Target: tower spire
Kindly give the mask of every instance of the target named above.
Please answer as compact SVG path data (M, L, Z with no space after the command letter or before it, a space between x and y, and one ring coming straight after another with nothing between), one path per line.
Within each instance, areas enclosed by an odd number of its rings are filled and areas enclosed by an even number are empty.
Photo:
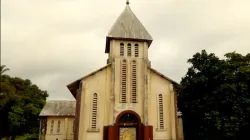
M144 42L148 43L148 45L149 47L153 40L151 36L139 20L132 11L129 5L129 0L126 0L126 4L125 8L113 25L111 29L109 31L107 36L106 37L106 46L105 53L109 53L110 49L110 41L114 39L121 40L121 39L130 40L144 41Z
M129 0L127 0L126 3L128 6L129 4Z

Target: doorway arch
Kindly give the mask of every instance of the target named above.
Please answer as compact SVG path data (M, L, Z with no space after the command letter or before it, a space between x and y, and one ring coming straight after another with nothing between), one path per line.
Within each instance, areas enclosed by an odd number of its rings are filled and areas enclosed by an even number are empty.
M143 124L141 123L141 119L139 115L134 111L130 110L126 110L122 112L116 117L116 120L115 125L117 129L118 139L116 140L123 140L127 138L135 140L141 140L143 137Z
M137 140L152 140L153 138L153 127L148 125L146 127L142 122L140 116L134 111L130 110L126 110L122 112L116 117L114 124L115 125L105 126L104 125L103 136L103 140L126 140L128 137L128 139ZM133 135L132 136L132 137L129 136ZM133 129L128 129L131 128Z
M139 115L135 112L131 110L126 110L122 112L116 117L116 124L123 123L127 123L125 122L129 123L130 120L131 122L141 124L141 119Z

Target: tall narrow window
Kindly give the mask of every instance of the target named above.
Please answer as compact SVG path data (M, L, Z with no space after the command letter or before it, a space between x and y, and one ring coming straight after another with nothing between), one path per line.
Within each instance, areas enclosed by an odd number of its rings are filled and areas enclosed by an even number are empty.
M57 126L57 133L60 133L61 121L59 119Z
M136 103L137 101L137 74L136 61L134 61L136 60L132 61L131 68L131 101L132 103Z
M131 44L129 43L127 47L127 55L130 56L131 56Z
M53 119L51 122L50 131L50 133L53 134L54 121Z
M124 44L122 42L120 45L120 56L124 56Z
M139 48L138 44L135 44L135 57L139 57Z
M125 103L127 102L126 96L127 92L127 64L126 60L122 60L121 65L121 93L120 102Z
M92 116L91 127L92 129L96 129L97 127L97 93L95 93L93 94L92 107Z
M158 113L159 117L159 127L160 129L164 129L164 121L163 106L163 98L162 94L159 94L158 97L158 105L159 103L158 107L158 111L159 115Z

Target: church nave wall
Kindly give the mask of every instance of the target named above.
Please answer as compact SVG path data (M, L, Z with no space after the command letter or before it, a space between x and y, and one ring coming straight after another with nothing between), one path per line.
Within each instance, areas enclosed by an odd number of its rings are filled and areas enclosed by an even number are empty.
M110 76L111 78L110 73L111 68L107 66L107 68L100 71L86 78L82 81L84 88L83 88L81 100L85 102L81 102L80 122L79 129L79 138L80 140L89 139L101 139L103 134L103 126L108 124L110 112L110 97L110 84L111 81Z
M148 99L149 99L148 103L149 110L148 115L149 113L148 119L149 125L153 126L154 139L169 139L173 138L172 135L172 131L176 131L172 129L172 127L174 119L172 116L173 112L173 109L171 109L173 100L172 102L171 95L171 91L170 86L171 88L171 82L161 77L155 73L151 71L150 80L150 90L148 94Z

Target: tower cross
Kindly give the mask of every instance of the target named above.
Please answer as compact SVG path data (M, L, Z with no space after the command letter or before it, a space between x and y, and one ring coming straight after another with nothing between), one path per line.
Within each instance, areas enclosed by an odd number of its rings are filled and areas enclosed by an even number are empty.
M128 6L129 4L129 0L127 0L126 3Z

